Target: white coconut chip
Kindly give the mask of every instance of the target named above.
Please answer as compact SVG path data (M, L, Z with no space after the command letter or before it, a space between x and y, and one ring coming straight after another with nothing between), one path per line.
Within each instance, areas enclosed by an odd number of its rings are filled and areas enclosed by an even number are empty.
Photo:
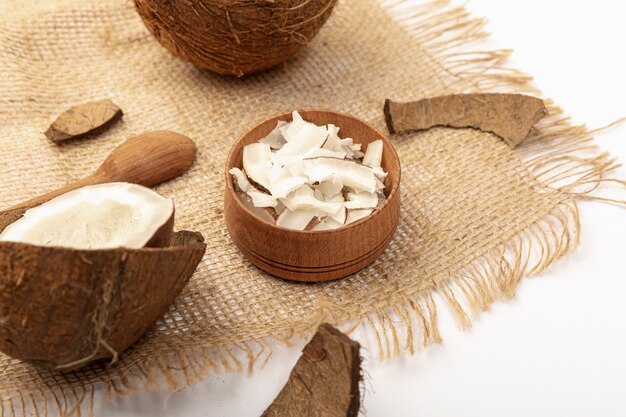
M347 210L345 206L345 201L342 193L339 193L334 196L326 201L334 203L338 203L341 204L341 208L336 214L330 214L326 217L341 224L344 224L346 220Z
M278 203L277 199L268 194L258 191L248 191L247 193L252 199L253 203L255 207L275 207Z
M368 145L362 161L363 164L372 168L381 167L382 158L383 152L383 143L381 139L370 142Z
M347 153L344 151L334 151L326 149L320 148L312 149L303 155L301 159L308 159L322 157L327 157L331 158L344 159L347 157Z
M282 180L290 178L294 176L285 166L274 164L270 170L268 174L268 179L271 185L278 183Z
M235 177L236 183L239 189L250 197L254 206L262 208L267 207L275 207L278 203L276 198L255 188L249 181L244 172L238 168L230 168L229 173Z
M353 161L321 157L302 161L305 173L311 182L316 182L331 181L334 183L341 183L352 188L356 191L376 192L376 177L373 172L372 168L365 166Z
M297 164L301 164L301 161L305 159L310 159L320 157L329 157L341 159L345 159L348 154L344 151L336 151L320 148L312 148L301 154L282 156L275 154L272 161L276 166L291 167L290 170L294 170L293 167ZM295 172L298 172L297 167Z
M341 193L344 187L342 183L335 183L331 181L324 181L312 187L317 190L319 190L322 194L324 201L328 201L332 198Z
M376 167L372 168L374 174L377 178L378 179L384 179L387 175L387 174L383 169L382 167Z
M345 225L344 224L336 221L333 219L329 217L324 217L320 223L322 223L331 230L340 228Z
M271 194L274 198L285 198L291 193L307 183L308 179L305 177L289 177L281 180L269 186L269 190Z
M312 123L304 122L296 124L295 122L290 124L288 128L283 131L287 143L276 151L275 162L281 163L285 157L305 154L309 151L315 148L320 148L325 142L329 132L325 126L318 126ZM297 125L297 129L292 127ZM295 118L295 113L293 117Z
M346 196L346 201L344 205L347 209L372 209L378 207L378 196L376 193L360 192L361 193L348 192Z
M288 209L284 209L278 217L276 221L276 225L287 228L295 230L305 230L305 229L317 215L316 211L302 210L292 211Z
M235 177L236 183L240 191L245 192L249 191L252 187L251 183L249 182L248 178L242 170L238 168L230 168L229 173Z
M361 209L359 210L348 210L347 216L345 224L349 224L353 223L370 215L373 211L372 209Z
M274 223L275 221L274 217L267 211L269 209L265 208L255 207L252 198L247 194L242 192L238 192L237 195L244 206L254 214L266 221L271 222L269 223Z
M324 149L332 151L343 151L342 147L340 142L341 140L338 135L339 129L338 127L332 124L327 125L328 136L322 147Z
M306 122L304 120L297 111L292 111L292 121L286 124L279 128L286 142L290 142L303 127Z
M270 146L265 143L251 143L253 144L246 145L243 150L243 168L250 179L263 187L268 188L270 184L268 176L272 166L272 154Z
M280 129L288 123L284 121L278 121L276 127L265 137L260 140L260 142L265 143L269 145L271 149L276 150L281 148L286 142L286 141Z
M314 191L309 185L303 185L287 197L280 199L290 211L309 210L317 213L330 214L330 215L335 214L342 208L342 203L337 203L321 201L315 198Z

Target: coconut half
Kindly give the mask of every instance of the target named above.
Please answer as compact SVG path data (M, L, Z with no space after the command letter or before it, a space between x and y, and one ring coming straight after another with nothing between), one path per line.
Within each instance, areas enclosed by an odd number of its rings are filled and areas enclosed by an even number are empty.
M185 286L200 262L206 249L202 234L185 231L170 233L174 217L173 202L143 187L126 184L114 183L84 188L65 194L38 207L0 212L0 229L3 239L0 245L0 351L15 358L64 372L82 367L98 359L107 358L115 362L121 353L142 337L168 309ZM38 236L35 227L47 228L56 239L75 238L99 247L116 245L115 232L125 236L120 242L121 247L90 249L76 249L66 242L59 242L65 247L40 245L6 240L11 236ZM84 211L95 211L103 215L95 221L97 228L91 228L94 212L80 212L79 207ZM125 222L110 221L112 215L126 218ZM159 247L141 247L145 239ZM78 218L89 220L87 229L79 223ZM145 224L146 228L136 228L136 224ZM113 238L94 242L104 236ZM153 239L164 235L158 242ZM106 207L112 211L104 214Z
M39 206L27 210L22 218L6 227L0 235L0 241L10 241L42 246L64 247L80 249L96 249L158 247L167 245L172 232L174 217L174 202L147 188L139 185L126 183L107 183L77 189L57 197Z

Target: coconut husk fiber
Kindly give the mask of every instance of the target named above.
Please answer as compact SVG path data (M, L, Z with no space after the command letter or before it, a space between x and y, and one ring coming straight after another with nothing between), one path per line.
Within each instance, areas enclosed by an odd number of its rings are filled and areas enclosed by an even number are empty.
M89 404L98 386L114 395L165 385L175 389L198 380L210 372L254 369L271 355L271 343L298 335L310 337L320 323L327 322L344 330L354 326L367 326L376 336L371 348L383 357L417 350L440 338L437 328L437 309L452 308L462 326L496 299L511 298L522 276L537 274L578 246L579 224L576 198L594 198L587 191L604 180L617 163L596 148L587 129L573 125L554 104L548 104L550 116L541 120L522 144L513 150L497 136L474 129L436 128L392 137L402 164L402 212L396 236L384 254L372 266L344 280L317 284L299 284L274 278L253 267L232 244L223 221L222 200L225 158L234 140L246 130L271 115L299 108L325 108L355 115L385 132L384 99L406 102L441 95L486 92L512 92L541 96L524 74L505 67L506 51L487 51L476 43L485 38L484 22L441 0L410 8L400 1L382 4L372 0L343 0L310 45L277 69L240 79L221 77L172 57L150 34L128 0L68 0L24 2L5 0L0 7L0 172L0 206L7 207L88 174L124 139L148 130L171 129L191 137L198 146L197 162L186 175L158 187L158 192L175 200L177 213L176 228L199 231L207 238L207 253L182 294L152 330L114 364L99 363L70 374L58 374L0 355L0 396L5 415L19 415L31 409L69 413ZM73 105L105 96L124 109L125 117L95 141L69 141L57 147L42 134L57 115Z

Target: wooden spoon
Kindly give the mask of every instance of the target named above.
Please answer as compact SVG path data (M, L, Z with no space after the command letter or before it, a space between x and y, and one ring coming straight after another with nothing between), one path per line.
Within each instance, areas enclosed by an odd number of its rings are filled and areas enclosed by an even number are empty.
M126 182L139 184L150 187L172 179L187 171L194 161L196 154L196 146L187 136L166 130L149 132L131 138L114 149L96 171L87 177L76 181L56 190L21 203L4 211L6 212L33 207L60 195L84 186L112 182Z

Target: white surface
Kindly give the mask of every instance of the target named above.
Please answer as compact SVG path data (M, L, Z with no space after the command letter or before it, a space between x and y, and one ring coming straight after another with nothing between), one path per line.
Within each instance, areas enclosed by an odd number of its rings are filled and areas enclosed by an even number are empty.
M405 357L381 363L364 352L367 377L364 410L367 417L408 416L551 416L626 416L626 319L626 272L624 259L626 244L626 209L584 201L581 205L582 243L577 252L560 262L540 277L524 280L518 290L518 299L508 303L498 303L480 317L469 331L460 332L444 307L440 309L440 325L445 342L413 357ZM626 70L623 42L626 37L624 3L613 1L575 2L535 0L517 1L473 0L468 6L475 14L488 17L494 45L515 49L513 64L534 75L545 96L553 98L578 122L584 122L594 129L626 115ZM205 382L166 398L165 394L140 394L109 404L102 400L97 409L107 416L259 416L281 388L299 355L300 345L276 353L265 369L250 378L244 375L211 375ZM602 147L626 161L626 126L600 136L598 140Z

